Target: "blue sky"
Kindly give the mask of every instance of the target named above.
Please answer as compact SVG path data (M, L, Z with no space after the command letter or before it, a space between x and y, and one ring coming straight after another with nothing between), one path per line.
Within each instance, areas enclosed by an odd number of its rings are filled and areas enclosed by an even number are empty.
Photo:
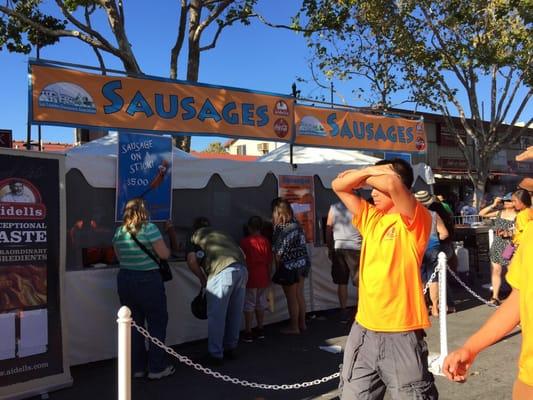
M304 36L284 29L272 29L252 19L252 24L246 27L238 24L228 28L221 35L216 48L202 53L199 81L215 85L224 85L277 93L290 94L292 83L299 77L309 78L308 61L310 54ZM175 41L178 16L177 1L157 0L157 7L145 7L146 2L125 2L127 34L144 73L168 78L170 49ZM0 129L11 129L16 140L26 139L28 91L27 66L28 56L0 51L0 82L3 94L0 98ZM96 66L97 61L90 47L74 39L62 39L61 43L41 49L41 58L87 65ZM297 12L299 1L263 0L259 2L259 10L268 20L278 23L288 23L290 17ZM74 138L73 128L43 127L42 134L44 142L72 142ZM347 82L335 82L336 90L352 105L365 105L356 102L351 92L356 85L366 86L365 81L353 81ZM298 84L304 97L323 95L329 100L329 91L320 89L314 84ZM203 150L209 142L226 140L221 138L193 137L192 147L196 150ZM111 57L106 57L107 68L122 69L122 65ZM179 79L185 79L185 57L181 57ZM37 140L37 128L33 127L32 138ZM100 22L101 29L108 30L107 24ZM531 104L525 115L530 115L533 110ZM341 97L336 97L335 102L341 102ZM35 56L34 50L30 56Z
M210 84L240 87L249 89L289 94L297 76L308 76L306 60L309 54L303 36L286 30L269 28L255 21L248 28L238 24L226 29L220 37L216 48L202 53L199 81ZM175 40L178 15L177 1L157 1L158 7L143 7L144 2L125 2L127 33L144 73L168 78L170 50ZM3 94L0 98L0 129L12 129L15 139L26 140L27 113L27 68L28 56L0 51L0 63L2 71L0 79ZM75 39L64 39L58 44L41 49L40 58L97 66L97 61L91 49ZM266 6L260 10L269 18L278 22L288 22L288 18L297 11L297 2L276 0L259 2ZM43 127L42 134L44 141L59 142L73 142L73 128ZM203 149L213 139L202 137L193 137L193 149ZM121 64L109 57L106 65L110 68L123 69ZM183 62L180 66L179 78L184 80L186 68ZM32 137L37 140L37 129L33 127ZM35 50L30 55L35 58Z

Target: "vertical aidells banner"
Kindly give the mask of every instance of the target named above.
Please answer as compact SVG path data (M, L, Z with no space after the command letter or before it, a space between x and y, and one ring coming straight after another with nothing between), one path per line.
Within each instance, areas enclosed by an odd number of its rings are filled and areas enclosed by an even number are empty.
M143 198L147 205L152 221L165 221L171 219L172 177L172 141L170 137L134 133L120 132L117 158L116 209L116 220L121 222L126 203L133 198Z
M61 311L61 277L64 266L64 233L61 229L64 218L64 177L63 156L38 154L22 151L0 150L0 398L22 398L41 393L71 384L71 380L63 343Z

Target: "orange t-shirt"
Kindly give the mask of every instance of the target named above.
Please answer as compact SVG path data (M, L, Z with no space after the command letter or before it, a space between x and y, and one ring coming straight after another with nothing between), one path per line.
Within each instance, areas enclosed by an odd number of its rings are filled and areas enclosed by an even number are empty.
M417 202L414 218L409 226L399 213L385 214L361 199L361 208L353 220L354 226L359 229L363 238L360 263L358 311L355 319L360 325L370 330L386 332L401 332L430 327L427 308L424 299L421 277L421 263L429 238L432 223L430 213L424 206Z
M513 256L506 278L510 285L514 288L519 290L520 314L520 320L522 331L522 346L519 361L519 368L518 379L522 382L533 387L533 280L533 271L531 263L533 259L533 227L533 222L529 222L523 233L522 240L522 244Z

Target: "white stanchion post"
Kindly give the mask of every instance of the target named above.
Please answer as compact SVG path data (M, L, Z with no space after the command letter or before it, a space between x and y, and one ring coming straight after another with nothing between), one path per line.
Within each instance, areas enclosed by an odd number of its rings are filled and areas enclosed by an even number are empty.
M440 301L439 306L440 341L440 353L441 363L439 367L442 367L442 362L448 353L447 338L447 258L444 252L440 252L438 256L439 274L439 297Z
M130 308L123 306L119 310L117 315L118 331L118 400L131 400L131 323L132 321Z
M439 291L439 318L440 350L440 354L437 356L431 353L428 359L428 369L434 374L443 376L442 370L442 366L444 359L448 353L447 338L447 287L446 283L447 275L447 258L444 252L440 252L438 255L438 263L439 271L438 275Z

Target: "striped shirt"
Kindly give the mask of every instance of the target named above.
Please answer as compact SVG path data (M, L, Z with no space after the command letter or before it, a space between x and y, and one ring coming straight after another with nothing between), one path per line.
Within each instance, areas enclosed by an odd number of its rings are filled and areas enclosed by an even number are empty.
M121 268L132 270L145 271L159 268L157 264L143 251L131 237L130 233L126 230L124 226L117 227L117 229L113 238L113 243L117 251ZM155 255L152 244L162 238L160 231L153 223L144 223L136 235L137 239L150 251Z

